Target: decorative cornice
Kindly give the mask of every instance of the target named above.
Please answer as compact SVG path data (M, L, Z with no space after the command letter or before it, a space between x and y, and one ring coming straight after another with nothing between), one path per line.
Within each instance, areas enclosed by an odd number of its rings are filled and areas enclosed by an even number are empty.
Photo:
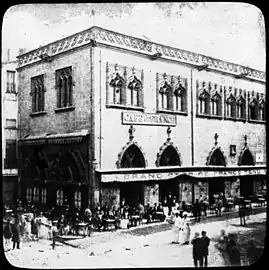
M98 44L107 45L149 55L151 57L153 53L159 53L163 59L173 60L192 65L198 68L202 65L207 65L208 69L237 76L237 77L241 74L245 74L244 78L256 80L261 82L265 82L265 72L232 63L200 54L172 47L151 42L138 38L133 37L105 29L95 26L88 29L41 47L18 56L19 62L19 68L36 62L41 61L41 55L47 55L52 57L66 51L86 45L93 45L93 40L98 47Z

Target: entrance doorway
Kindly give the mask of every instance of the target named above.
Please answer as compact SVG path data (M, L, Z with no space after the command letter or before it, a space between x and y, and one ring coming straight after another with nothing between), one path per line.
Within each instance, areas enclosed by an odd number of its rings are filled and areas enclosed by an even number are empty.
M130 183L121 183L120 192L120 199L122 202L123 198L124 198L128 206L137 206L138 203L140 203L144 204L144 185L141 183L132 182Z
M254 191L254 186L253 179L249 177L246 176L246 177L241 178L240 181L240 196L244 196L243 197L250 195L253 195Z
M208 180L209 182L209 203L212 204L214 203L214 195L221 193L225 194L225 180L221 178L213 178Z
M160 193L159 198L160 202L163 202L165 197L167 199L170 192L172 196L172 198L176 197L177 202L179 198L179 183L177 179L171 179L169 180L165 180L160 182L159 187L159 191Z

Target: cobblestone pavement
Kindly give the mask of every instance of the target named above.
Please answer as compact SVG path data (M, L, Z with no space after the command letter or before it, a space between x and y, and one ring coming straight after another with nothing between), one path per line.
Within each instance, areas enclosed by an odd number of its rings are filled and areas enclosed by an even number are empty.
M74 246L75 244L81 248L76 248L60 243L56 246L56 250L52 250L48 240L41 240L37 243L22 243L21 250L12 250L5 253L9 262L15 266L31 268L113 268L146 267L184 267L193 266L192 257L192 245L186 245L182 246L175 244L171 244L172 233L170 229L171 225L164 223L154 227L149 226L151 233L145 234L129 233L122 233L121 231L104 233L96 237L89 237L72 241ZM238 226L239 222L239 218L224 219L218 221L203 223L199 223L191 225L191 236L197 231L206 230L210 238L212 239L209 250L209 266L223 266L227 264L221 252L216 248L215 244L221 229L223 229L227 232L243 232L254 230L250 225L266 220L266 212L250 216L247 227Z

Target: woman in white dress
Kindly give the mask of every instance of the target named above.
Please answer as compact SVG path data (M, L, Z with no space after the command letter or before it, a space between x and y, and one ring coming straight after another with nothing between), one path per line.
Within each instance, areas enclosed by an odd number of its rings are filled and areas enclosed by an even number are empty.
M190 227L189 222L190 224L190 219L188 218L188 214L187 212L183 212L183 217L181 223L181 224L179 232L179 243L182 244L189 244L190 238Z
M175 215L174 220L173 218L174 223L172 229L172 236L173 234L172 243L174 244L179 243L179 230L181 226L181 219L178 212L176 212Z

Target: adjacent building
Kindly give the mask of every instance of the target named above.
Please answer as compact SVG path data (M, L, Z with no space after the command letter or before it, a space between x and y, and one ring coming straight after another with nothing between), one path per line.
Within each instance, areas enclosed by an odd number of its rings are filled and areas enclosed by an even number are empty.
M19 56L19 121L20 195L24 201L31 201L39 205L60 206L66 204L79 209L108 201L110 205L118 206L123 198L130 204L140 202L153 204L162 200L170 193L180 201L192 202L197 198L203 197L211 201L215 193L222 192L228 197L258 193L266 189L266 160L265 127L266 120L265 73L260 71L218 59L141 39L94 26L89 29L57 41Z
M11 205L15 203L17 194L18 168L17 159L17 147L18 109L17 84L17 77L16 73L17 63L17 59L12 59L10 49L6 50L3 50L1 65L1 76L2 80L1 87L2 128L2 196L4 205Z

